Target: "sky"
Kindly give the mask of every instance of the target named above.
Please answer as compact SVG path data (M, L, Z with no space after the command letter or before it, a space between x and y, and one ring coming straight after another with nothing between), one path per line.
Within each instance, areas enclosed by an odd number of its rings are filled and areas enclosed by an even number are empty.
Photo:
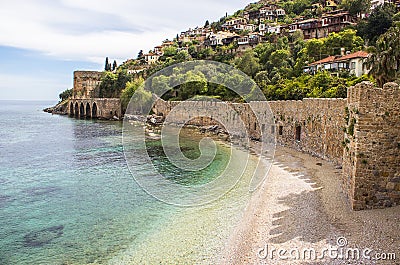
M136 58L140 50L148 51L159 44L167 38L172 39L180 32L196 26L203 26L206 20L215 21L227 13L231 14L244 7L252 1L240 0L202 0L198 1L184 0L171 0L167 1L155 0L140 1L135 0L14 0L2 3L0 10L0 100L58 100L58 95L63 91L73 87L73 70L103 70L105 58L109 57L111 61L115 59L120 64L130 58Z

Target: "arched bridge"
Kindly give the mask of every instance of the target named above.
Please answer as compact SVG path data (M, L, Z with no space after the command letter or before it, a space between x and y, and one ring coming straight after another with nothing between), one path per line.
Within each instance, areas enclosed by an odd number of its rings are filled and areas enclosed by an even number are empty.
M115 116L121 119L122 115L121 110L121 104L120 99L107 98L95 98L91 99L71 99L69 103L68 110L68 115L78 118L90 118L109 119L113 119Z

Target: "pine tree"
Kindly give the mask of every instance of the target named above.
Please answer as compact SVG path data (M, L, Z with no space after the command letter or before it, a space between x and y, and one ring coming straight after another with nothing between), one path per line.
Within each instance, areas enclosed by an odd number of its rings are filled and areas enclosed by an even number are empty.
M143 56L143 50L140 50L138 54L138 55L137 59L141 59Z
M105 64L105 68L104 69L105 71L109 71L110 69L109 59L110 58L106 57Z
M113 72L114 71L116 70L118 66L116 60L114 60L112 68Z
M206 20L204 28L205 26L206 28L209 27L210 24L208 20Z

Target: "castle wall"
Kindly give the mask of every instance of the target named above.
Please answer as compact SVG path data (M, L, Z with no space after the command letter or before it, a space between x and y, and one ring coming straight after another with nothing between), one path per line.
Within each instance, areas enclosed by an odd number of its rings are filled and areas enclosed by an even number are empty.
M242 120L251 138L259 139L261 130L275 134L278 143L309 153L333 162L343 167L342 182L343 191L347 196L353 209L358 210L388 207L400 204L400 91L399 86L393 83L386 84L383 89L376 88L370 83L364 82L348 89L348 99L306 99L299 101L253 102L249 104L239 104L215 102L167 102L160 100L156 102L153 110L156 114L167 116L177 123L183 123L203 126L219 124L215 120L224 120L234 128L238 128ZM273 121L268 119L268 104L273 114ZM257 125L257 120L254 112L261 116L262 122ZM207 117L193 118L200 115ZM229 133L236 134L235 129Z
M303 151L328 160L340 165L343 158L343 149L342 144L344 137L343 129L345 124L344 116L346 103L346 99L305 99L301 101L276 101L268 102L274 114L277 128L276 132L278 143Z
M219 102L166 102L159 99L154 108L154 112L159 115L168 116L175 107L175 110L169 118L181 124L184 123L201 126L214 125L218 123L214 120L226 121L234 126L230 133L234 135L240 133L242 130L235 131L235 128L239 128L241 122L243 122L250 137L257 140L260 140L260 130L267 134L274 133L278 143L330 160L338 164L342 164L343 154L343 148L342 143L344 139L344 134L343 129L345 125L345 121L344 116L346 103L346 99L305 99L302 101L283 101L261 102L252 102L248 104L225 103ZM210 114L205 117L193 119L193 117L201 116L202 110ZM296 129L300 131L299 139L297 139ZM255 113L260 117L260 123L258 123ZM270 114L269 108L272 110L273 118Z
M68 115L83 118L93 118L108 119L112 119L116 117L121 120L122 116L121 103L120 99L100 98L95 98L91 99L70 99L68 106Z
M115 117L122 118L121 103L120 98L99 98L99 86L101 83L102 72L90 71L74 71L74 82L73 95L69 102L68 113L69 115L82 118L89 118L112 119ZM78 104L78 108L76 108L76 104ZM84 107L80 107L82 103Z
M366 82L348 89L348 105L347 128L344 152L343 175L343 181L353 208L356 210L388 207L400 204L400 90L398 85L394 83L386 84L383 89L373 87L371 83Z
M74 74L74 81L73 98L78 99L83 99L98 98L99 96L99 90L98 88L101 82L102 72L90 71L75 71Z

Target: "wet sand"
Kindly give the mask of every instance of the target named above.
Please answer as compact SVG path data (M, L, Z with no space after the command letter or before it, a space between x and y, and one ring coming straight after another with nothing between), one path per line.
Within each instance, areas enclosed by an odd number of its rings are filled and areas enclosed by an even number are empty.
M228 240L217 263L222 264L400 264L400 207L356 212L352 210L340 188L340 178L341 170L326 161L288 148L278 147L276 153L275 160L267 179L259 190L254 193L245 211L244 217L238 224ZM269 252L272 248L288 250L295 249L301 251L305 248L314 248L317 252L329 247L338 247L337 239L344 236L349 244L341 249L358 248L362 251L366 248L374 250L370 254L373 258L376 253L395 253L397 260L381 261L362 259L358 260L332 259L325 254L325 259L291 259L289 255L282 255L290 259L285 260L279 258L276 251L273 258L264 256L266 252L261 250L268 244Z

